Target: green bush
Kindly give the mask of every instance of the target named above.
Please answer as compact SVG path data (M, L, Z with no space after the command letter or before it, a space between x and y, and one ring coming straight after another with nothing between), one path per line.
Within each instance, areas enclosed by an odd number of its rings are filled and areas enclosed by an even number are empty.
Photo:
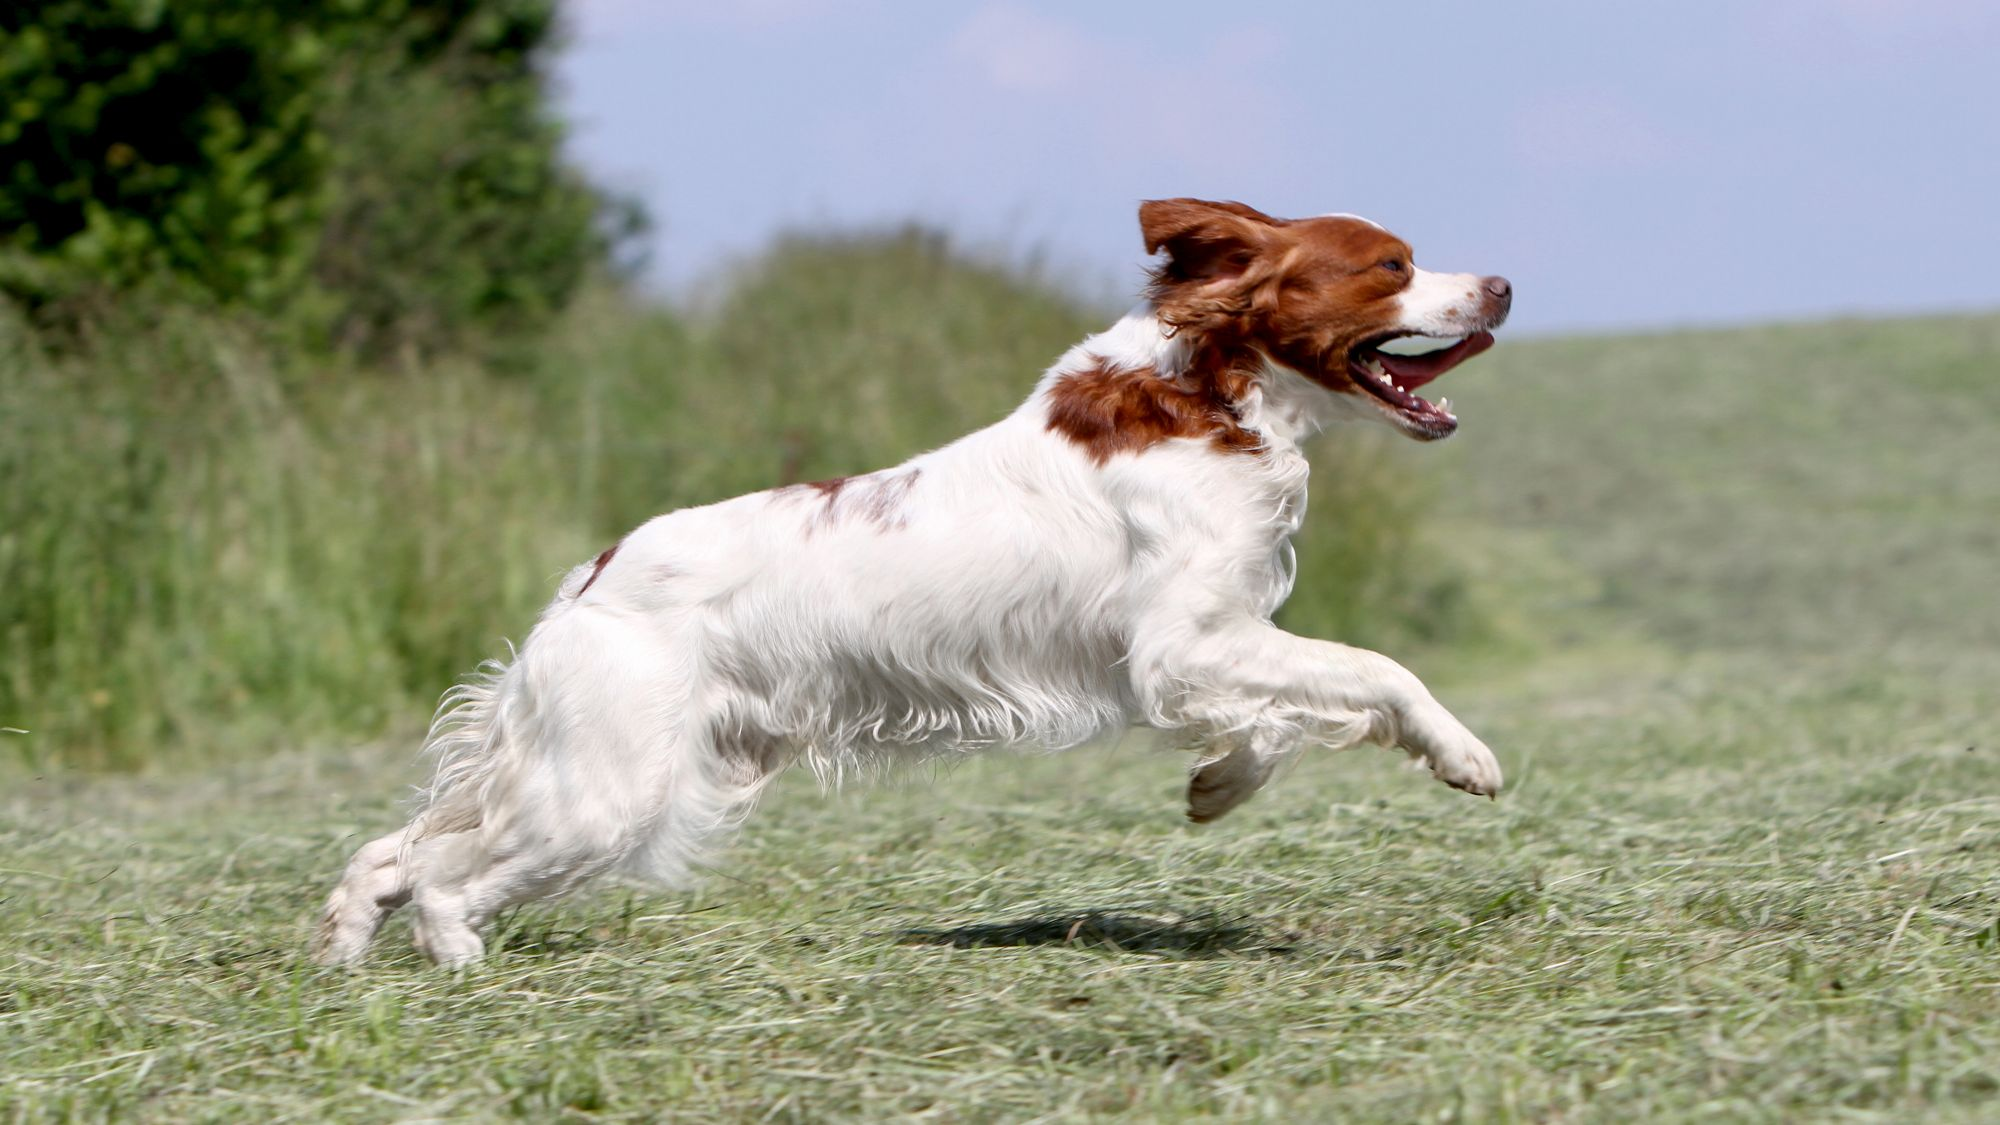
M232 0L17 0L0 13L0 83L13 96L0 117L0 228L0 290L45 319L87 317L116 294L161 282L207 301L287 314L337 345L365 352L446 348L543 325L636 221L630 208L601 196L560 161L561 128L548 110L539 63L553 42L554 0L337 0L321 3Z
M285 4L235 3L171 5L155 0L13 0L0 15L0 85L10 94L0 118L0 166L7 170L0 201L0 227L10 232L0 286L35 307L94 286L121 288L165 271L225 299L270 299L303 280L318 214L324 143L314 125L314 82L323 45Z
M549 111L538 66L552 39L550 0L482 0L454 4L369 0L379 14L352 36L362 49L340 51L324 82L327 95L317 118L328 139L326 215L311 264L311 280L329 314L324 323L337 345L371 354L412 347L427 351L472 347L493 333L520 338L546 325L586 280L643 226L635 205L600 193L561 160L561 124ZM412 17L432 9L446 14L430 22Z

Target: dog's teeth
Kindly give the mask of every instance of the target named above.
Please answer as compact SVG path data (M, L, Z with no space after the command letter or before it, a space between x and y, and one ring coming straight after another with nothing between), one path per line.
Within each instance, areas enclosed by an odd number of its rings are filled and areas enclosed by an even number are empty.
M1447 414L1450 414L1450 400L1446 397L1441 397L1437 404L1437 409Z

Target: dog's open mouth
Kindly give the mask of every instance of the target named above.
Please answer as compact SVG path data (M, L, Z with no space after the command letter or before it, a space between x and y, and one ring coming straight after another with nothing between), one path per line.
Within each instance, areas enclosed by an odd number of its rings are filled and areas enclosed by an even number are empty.
M1489 331L1481 331L1459 338L1439 338L1406 332L1378 338L1353 348L1349 354L1349 369L1354 382L1381 402L1406 432L1422 440L1437 440L1453 434L1458 423L1444 397L1433 403L1412 392L1459 364L1491 347L1495 339Z

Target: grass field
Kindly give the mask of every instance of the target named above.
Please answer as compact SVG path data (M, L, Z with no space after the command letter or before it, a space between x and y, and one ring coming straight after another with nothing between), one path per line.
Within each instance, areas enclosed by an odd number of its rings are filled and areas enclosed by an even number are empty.
M358 749L334 741L259 759L114 777L19 769L0 778L0 1117L348 1120L523 1116L539 1120L1215 1118L1233 1120L1991 1120L2000 1076L2000 316L1506 344L1448 380L1466 428L1444 447L1380 447L1380 476L1435 496L1423 542L1449 564L1477 635L1395 649L1502 755L1511 787L1498 803L1464 798L1376 753L1309 756L1281 783L1214 827L1181 821L1181 761L1134 743L1062 758L992 758L902 785L828 796L791 777L753 820L726 867L688 894L610 886L508 915L488 961L456 976L424 967L397 923L361 973L312 969L301 954L317 903L353 843L394 823L398 788L415 781L408 739ZM1302 599L1335 598L1308 565ZM1316 499L1310 523L1329 529L1340 513Z

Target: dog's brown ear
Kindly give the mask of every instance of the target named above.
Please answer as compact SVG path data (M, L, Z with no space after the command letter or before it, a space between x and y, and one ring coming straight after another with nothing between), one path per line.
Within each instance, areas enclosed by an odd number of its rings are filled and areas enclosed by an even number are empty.
M1138 213L1147 253L1167 252L1168 260L1158 271L1157 280L1205 282L1227 279L1243 274L1267 244L1279 221L1247 205L1231 201L1217 202L1186 198L1144 201Z

